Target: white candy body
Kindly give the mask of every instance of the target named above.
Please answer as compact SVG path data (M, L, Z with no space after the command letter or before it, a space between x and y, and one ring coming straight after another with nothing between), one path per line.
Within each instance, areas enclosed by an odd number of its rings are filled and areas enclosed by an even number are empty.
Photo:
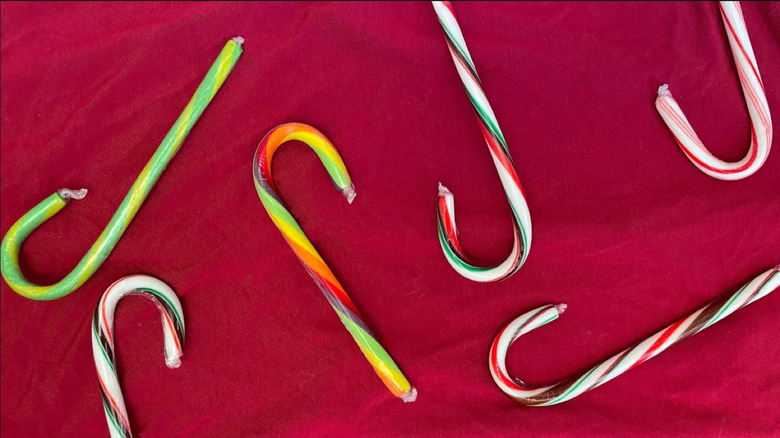
M724 180L738 180L748 177L760 169L768 157L771 148L773 133L771 117L765 91L739 2L720 2L720 10L751 120L751 140L749 150L744 158L736 162L727 162L719 159L711 154L701 141L666 85L660 86L656 103L656 108L683 151L690 161L703 172L712 177Z
M111 437L116 438L128 438L132 436L128 419L127 411L117 376L114 352L114 314L118 302L127 295L140 295L152 300L160 310L163 327L166 365L170 368L176 368L180 365L184 340L184 324L183 313L179 299L171 288L163 282L153 277L142 275L133 275L121 279L112 284L103 294L94 313L92 328L92 348L103 400L103 406Z

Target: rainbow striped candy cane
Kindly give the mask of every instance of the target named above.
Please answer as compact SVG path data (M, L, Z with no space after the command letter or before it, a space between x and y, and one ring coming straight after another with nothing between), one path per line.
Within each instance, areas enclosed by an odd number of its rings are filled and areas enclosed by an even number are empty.
M454 213L454 196L447 188L439 183L438 207L437 216L439 240L446 259L459 274L471 280L481 282L493 282L505 279L512 275L524 264L530 249L532 235L530 214L522 187L503 135L483 89L450 2L433 1L433 7L444 30L451 55L469 98L474 107L481 129L511 208L513 215L513 248L508 258L497 266L487 268L474 265L468 261L460 246Z
M666 85L659 87L656 108L670 130L682 150L691 162L702 171L712 177L723 180L737 180L745 178L756 172L765 162L770 152L772 141L772 122L764 88L739 2L720 1L720 10L751 119L751 140L749 152L743 159L737 162L725 162L712 155L700 140Z
M166 365L171 369L180 367L185 335L185 326L181 304L173 290L165 283L153 277L142 275L131 275L114 282L103 294L94 312L92 328L92 349L101 390L102 402L111 438L130 438L132 434L125 405L117 375L114 348L114 313L119 300L128 295L139 295L151 299L160 310L163 325Z
M276 191L271 174L271 164L273 155L280 146L288 141L297 140L306 144L316 152L338 190L342 192L351 205L356 195L351 179L343 162L335 148L325 136L313 127L299 123L288 123L275 127L263 139L255 152L253 170L255 186L261 201L273 222L312 278L323 293L378 375L390 391L405 402L412 402L416 399L417 391L409 383L406 378L390 356L380 344L365 322L363 317L332 272L323 260L286 207Z
M226 79L242 53L243 38L235 37L226 44L189 102L138 177L106 227L79 263L65 278L53 285L41 286L29 282L21 272L18 259L21 245L30 233L65 207L69 199L82 199L87 193L86 189L77 190L62 189L48 197L21 217L7 232L0 247L0 263L3 277L10 287L24 297L36 300L52 300L66 296L86 282L107 258L127 228L151 190L193 127Z
M636 345L617 354L582 374L551 385L532 386L509 376L505 363L507 350L513 342L523 335L556 319L567 308L563 304L555 306L551 305L543 306L521 315L501 330L495 339L490 350L489 365L494 381L505 394L516 401L527 406L549 406L567 401L607 382L664 351L672 345L707 328L742 308L764 297L780 288L780 265L763 273L743 286L735 294L727 294L685 317Z

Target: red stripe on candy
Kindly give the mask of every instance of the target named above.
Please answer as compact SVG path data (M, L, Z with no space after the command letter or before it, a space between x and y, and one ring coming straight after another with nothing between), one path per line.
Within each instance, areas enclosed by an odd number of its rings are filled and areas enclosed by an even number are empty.
M642 363L652 357L656 350L662 346L669 338L688 318L684 318L671 326L665 331L663 333L655 343L643 354L639 360L632 364L629 370Z
M757 78L763 92L765 93L764 87L759 74L756 68L751 60L732 26L731 22L728 19L723 9L723 6L719 4L719 8L721 12L723 19L726 24L729 31L733 37L741 51L747 60L756 78ZM739 11L741 17L741 9L738 5ZM744 27L744 18L742 18L743 24Z
M123 414L120 409L119 409L115 399L112 397L111 393L107 390L103 381L100 376L99 370L97 373L99 382L104 393L108 398L112 406L119 416L125 427L128 432L130 431L129 422L127 418L125 418Z

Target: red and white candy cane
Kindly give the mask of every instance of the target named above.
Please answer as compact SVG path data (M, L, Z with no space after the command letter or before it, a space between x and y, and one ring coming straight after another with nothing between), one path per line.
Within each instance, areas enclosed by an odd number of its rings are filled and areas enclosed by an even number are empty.
M582 374L551 385L533 386L513 378L508 374L505 363L507 350L513 342L523 335L556 319L566 309L565 305L547 305L528 312L515 319L502 330L495 339L490 350L489 365L494 381L507 396L526 406L547 406L565 402L607 382L664 351L672 345L707 328L738 310L764 297L780 288L780 265L763 273L740 288L736 293L723 296L695 312L685 317L636 345L619 353Z
M119 300L128 295L139 295L151 299L160 311L163 324L166 365L170 368L180 367L185 331L184 320L180 301L172 289L165 283L153 277L142 275L131 275L115 282L103 293L94 313L92 328L92 348L101 390L102 403L109 429L111 438L132 438L128 416L117 375L114 348L114 312Z
M697 135L669 90L666 84L659 88L656 103L657 110L671 131L680 147L690 161L702 171L712 177L723 180L737 180L745 178L756 172L765 162L770 152L772 140L772 122L764 88L739 2L724 1L719 4L722 17L751 120L751 138L750 149L744 158L736 162L728 162L718 159L709 152Z
M463 253L458 239L454 213L454 197L448 189L440 184L439 188L437 217L439 239L444 255L456 272L469 279L480 282L491 282L503 280L514 274L524 263L529 253L531 242L531 218L523 190L503 135L483 89L450 2L433 1L433 6L443 29L452 58L470 100L474 107L481 129L511 208L513 219L513 248L508 258L498 266L490 267L482 267L471 264Z

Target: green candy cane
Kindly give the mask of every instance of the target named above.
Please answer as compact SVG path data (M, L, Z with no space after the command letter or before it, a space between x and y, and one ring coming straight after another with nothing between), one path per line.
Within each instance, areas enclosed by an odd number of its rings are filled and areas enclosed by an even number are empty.
M243 37L236 37L227 42L193 96L135 182L104 230L75 268L64 278L56 284L45 286L36 285L28 281L21 272L18 259L21 245L31 232L62 209L70 199L82 199L87 193L86 188L77 191L62 189L48 197L21 217L9 230L3 239L0 249L0 263L3 278L13 290L24 297L36 300L53 300L68 295L87 281L107 258L121 237L164 170L179 148L190 131L234 67L242 52Z

